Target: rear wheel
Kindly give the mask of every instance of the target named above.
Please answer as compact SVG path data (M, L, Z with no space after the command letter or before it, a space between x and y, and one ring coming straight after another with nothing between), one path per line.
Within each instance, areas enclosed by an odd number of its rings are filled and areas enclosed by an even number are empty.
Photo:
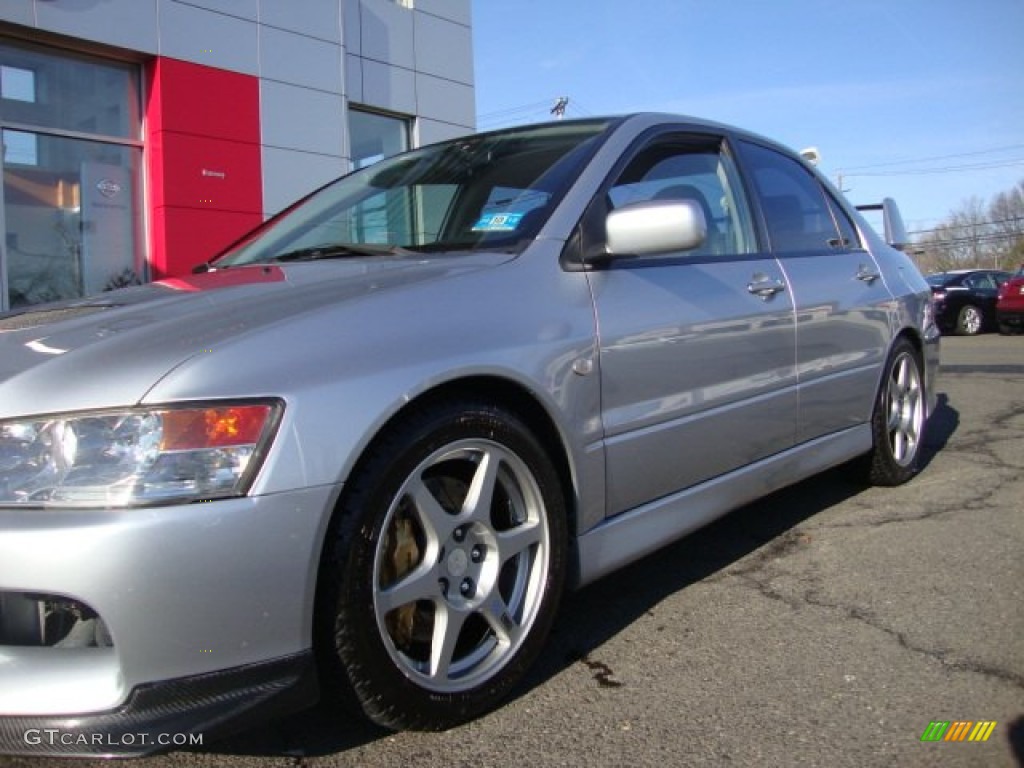
M980 308L969 304L962 307L958 315L956 330L959 335L976 335L981 332L983 325L983 315Z
M339 522L329 542L323 577L330 581L321 608L330 618L328 642L338 677L345 679L365 713L376 723L394 729L447 729L495 706L520 679L542 647L553 620L565 579L566 515L558 477L541 445L514 414L490 405L451 403L413 417L378 441L356 471L338 511Z
M918 353L906 339L898 339L890 354L872 416L873 448L866 458L868 479L874 485L893 486L904 483L916 473L921 450L926 410L926 396Z

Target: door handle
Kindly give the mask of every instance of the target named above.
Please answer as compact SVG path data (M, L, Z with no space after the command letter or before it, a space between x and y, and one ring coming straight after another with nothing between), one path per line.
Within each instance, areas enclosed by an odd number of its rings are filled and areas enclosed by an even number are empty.
M747 287L748 292L759 297L764 301L768 301L776 294L785 290L786 286L784 282L774 279L762 274L755 274Z
M866 267L862 264L858 266L858 271L855 278L870 285L872 283L880 277L879 273Z

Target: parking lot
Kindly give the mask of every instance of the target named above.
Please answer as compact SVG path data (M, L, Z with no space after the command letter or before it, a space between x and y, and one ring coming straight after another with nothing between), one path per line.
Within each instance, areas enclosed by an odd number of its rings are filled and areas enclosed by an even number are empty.
M322 706L221 743L142 760L139 766L505 766L612 765L853 766L1015 766L1024 761L1024 336L944 339L939 408L930 423L924 470L912 483L896 489L863 489L839 469L741 509L709 528L566 599L546 654L518 696L488 717L443 734L383 734ZM920 738L931 721L997 721L989 741L923 743ZM53 765L37 758L0 758L0 766Z

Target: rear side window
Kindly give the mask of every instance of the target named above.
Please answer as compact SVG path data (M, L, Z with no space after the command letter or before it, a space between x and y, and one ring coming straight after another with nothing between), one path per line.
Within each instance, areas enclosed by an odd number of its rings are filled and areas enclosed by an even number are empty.
M987 273L981 273L970 276L963 281L970 288L977 290L996 290L998 286L997 282L991 274Z
M845 211L834 198L826 192L826 199L841 237L838 247L850 249L861 248L858 232L852 221Z
M800 162L776 151L756 144L741 142L743 156L752 172L753 183L760 200L772 248L776 252L820 251L856 246L856 237L850 224L848 231L840 234L825 194L817 180Z

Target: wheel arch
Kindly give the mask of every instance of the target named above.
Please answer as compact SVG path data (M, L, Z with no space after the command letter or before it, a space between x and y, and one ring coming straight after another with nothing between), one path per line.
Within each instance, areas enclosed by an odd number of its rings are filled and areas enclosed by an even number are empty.
M444 382L417 395L388 418L369 442L353 466L353 473L358 467L363 455L368 452L379 437L413 414L429 408L435 403L454 400L481 402L507 409L523 421L538 440L552 461L559 479L567 513L570 539L576 537L575 475L569 447L562 431L548 409L537 396L521 383L499 376L486 374L469 376Z
M924 363L924 341L919 332L915 328L905 327L895 334L889 345L888 354L900 339L905 339L912 345L919 358L919 362Z
M550 460L559 483L565 509L567 539L566 572L569 577L576 571L577 504L570 448L555 419L538 396L521 383L499 376L485 374L468 376L440 383L418 394L385 419L365 442L346 474L350 478L361 472L380 443L388 441L408 421L442 403L462 402L500 407L523 422ZM327 641L332 610L326 601L332 594L334 586L331 576L335 571L330 552L331 544L345 520L342 512L348 479L334 502L320 545L319 565L316 570L310 630L312 645L322 685L336 692L342 691L342 706L354 713L362 711L354 693L338 682L342 673Z
M553 416L538 396L521 383L493 374L477 374L443 382L421 392L400 407L384 420L362 446L346 472L346 478L356 475L379 441L384 440L406 420L438 403L463 400L503 407L522 420L539 442L551 460L558 478L566 512L569 543L570 571L574 570L573 558L574 544L578 531L578 506L576 488L576 473L567 441ZM338 524L338 513L345 491L344 485L333 506L320 543L321 560L326 551L334 529ZM322 573L318 573L315 593L320 594Z
M885 362L891 357L893 350L901 340L907 341L911 346L917 358L918 363L921 369L922 380L926 387L926 394L931 397L930 389L934 383L928 376L928 358L925 339L917 329L911 326L905 326L894 333L885 350L884 357ZM876 398L885 385L886 367L883 363L876 387ZM931 412L930 404L926 409L926 415Z

